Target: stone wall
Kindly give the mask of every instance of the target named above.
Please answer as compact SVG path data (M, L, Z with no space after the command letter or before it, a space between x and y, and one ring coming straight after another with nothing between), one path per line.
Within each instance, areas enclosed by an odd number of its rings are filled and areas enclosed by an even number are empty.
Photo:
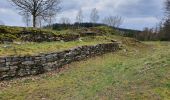
M114 43L100 44L92 46L83 46L60 52L51 53L47 54L41 54L37 56L31 56L13 57L6 57L0 58L0 80L10 79L16 77L22 77L32 75L42 74L42 73L55 70L62 67L62 66L70 63L76 61L82 60L86 58L92 57L98 55L105 54L103 53L111 52L115 51L119 49L119 47L118 43Z

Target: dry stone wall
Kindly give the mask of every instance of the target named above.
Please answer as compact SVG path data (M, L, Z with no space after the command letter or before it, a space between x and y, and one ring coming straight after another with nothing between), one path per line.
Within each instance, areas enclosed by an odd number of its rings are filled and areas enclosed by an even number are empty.
M115 43L99 44L92 46L83 46L74 48L60 52L51 53L47 54L41 54L37 56L33 56L7 57L1 57L0 60L0 80L4 80L13 78L18 77L22 77L32 75L36 75L55 70L62 67L64 65L68 64L72 62L81 60L98 55L100 55L109 52L113 52L119 49L119 47L118 43L114 42Z

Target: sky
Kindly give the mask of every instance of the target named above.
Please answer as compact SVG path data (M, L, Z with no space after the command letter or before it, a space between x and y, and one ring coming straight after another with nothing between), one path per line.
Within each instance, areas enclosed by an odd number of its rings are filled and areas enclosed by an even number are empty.
M60 6L62 7L61 11L57 14L56 18L55 23L59 22L60 18L65 17L66 17L70 18L73 23L80 8L81 9L82 9L84 17L84 21L87 22L88 22L90 17L90 13L93 8L95 8L98 10L100 18L99 22L105 17L112 15L113 16L121 16L124 20L123 24L119 27L131 29L136 29L141 30L145 28L146 27L153 27L160 22L164 14L163 15L164 1L166 0L61 0L62 2ZM14 26L25 26L25 25L22 19L22 16L19 15L17 10L15 8L9 1L10 0L0 0L0 24L4 23L5 25Z

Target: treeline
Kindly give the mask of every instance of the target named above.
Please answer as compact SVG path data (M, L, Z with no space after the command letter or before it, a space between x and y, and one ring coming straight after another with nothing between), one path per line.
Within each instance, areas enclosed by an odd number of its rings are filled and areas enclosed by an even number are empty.
M138 40L145 41L152 41L161 40L165 40L163 38L163 34L157 31L156 32L154 28L146 28L141 32L140 32L133 37L137 38Z
M133 32L129 31L128 31L129 33L126 32L125 36L132 37L142 41L170 41L170 21L168 20L167 20L162 24L161 24L158 26L154 28L144 28L144 30L142 31L136 31L136 33L132 31Z
M126 37L128 37L137 38L135 37L143 31L130 29L119 28L115 28L119 31L119 35Z
M170 0L166 0L165 3L165 16L163 21L158 25L154 28L150 28L149 30L149 28L145 28L144 31L141 32L135 36L137 39L145 41L153 41L157 40L164 41L170 41Z
M69 29L88 28L95 27L104 26L108 27L113 28L113 29L118 31L117 35L119 35L127 37L134 37L141 32L142 32L142 31L130 29L119 28L111 26L106 25L106 24L101 23L97 23L83 22L85 23L80 23L68 24L64 24L58 23L50 25L45 26L44 28L50 28L54 30L60 30Z
M57 23L50 25L45 26L44 28L50 28L55 30L59 30L70 29L85 28L95 27L100 26L105 26L105 24L97 23L92 23L88 22L90 23L86 22L84 23L72 23L74 24L69 23L65 24L66 23Z

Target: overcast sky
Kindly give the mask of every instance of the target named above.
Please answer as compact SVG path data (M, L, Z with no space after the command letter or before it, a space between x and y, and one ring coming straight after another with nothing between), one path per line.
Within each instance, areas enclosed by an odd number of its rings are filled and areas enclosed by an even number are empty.
M124 28L137 29L142 29L145 27L152 27L157 23L159 22L163 15L163 8L164 0L62 0L62 5L61 3L62 9L62 10L60 14L56 17L56 23L62 17L69 17L74 23L76 15L79 9L81 8L83 11L85 19L83 20L87 21L89 20L89 16L91 9L96 8L98 9L100 15L100 19L102 19L106 16L113 15L118 15L123 17L124 18L124 22L122 26L120 26ZM20 15L18 15L18 11L8 2L10 0L0 0L0 21L4 21L2 22L6 24L4 25L17 26L24 26L24 24Z

